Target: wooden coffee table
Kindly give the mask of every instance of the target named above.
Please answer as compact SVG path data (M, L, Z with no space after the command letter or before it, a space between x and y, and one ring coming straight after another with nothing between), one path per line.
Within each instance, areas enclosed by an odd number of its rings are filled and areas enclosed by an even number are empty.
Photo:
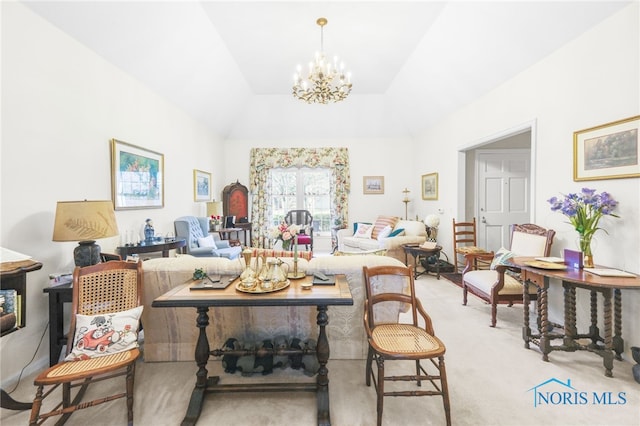
M425 257L435 256L439 259L440 252L442 249L441 245L430 249L421 247L419 244L405 244L402 246L405 254L405 264L408 265L408 255L413 256L415 265L414 272L414 279L416 279L421 275L426 274L430 271L425 267L423 272L418 272L419 258L424 256ZM436 275L437 279L440 279L440 275L439 262L436 262Z

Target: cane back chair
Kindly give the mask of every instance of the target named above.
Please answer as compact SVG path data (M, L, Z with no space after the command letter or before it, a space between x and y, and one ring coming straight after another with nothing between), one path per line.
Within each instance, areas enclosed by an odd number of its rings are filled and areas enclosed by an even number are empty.
M377 426L382 424L383 402L384 396L442 396L446 423L451 426L451 418L449 398L444 359L446 348L442 341L435 336L430 316L425 311L415 293L414 278L411 267L386 266L372 267L363 268L366 293L364 319L364 324L369 344L366 366L366 385L370 386L373 381L377 396ZM385 362L398 360L415 361L415 374L403 375L385 376ZM429 382L433 387L429 390L419 390L405 386L406 390L385 391L385 381L415 382L419 388L423 382ZM383 319L382 311L391 303L408 306L408 313L399 315L397 321L391 323L388 317ZM388 282L398 280L407 285L390 286ZM420 360L429 360L431 365L422 365ZM373 364L375 359L378 373L374 373ZM434 370L432 374L426 370Z
M62 415L57 424L63 424L75 411L121 398L126 398L128 425L133 424L133 396L135 363L140 354L139 348L135 348L93 357L83 357L79 360L69 361L65 360L49 368L37 376L34 382L37 389L30 417L30 425L40 424L50 417ZM88 347L87 341L83 339L75 339L77 324L76 314L98 317L104 317L141 306L142 296L142 262L110 261L82 268L76 266L73 276L73 295L71 324L67 342L67 356L71 353L73 347L81 348ZM114 395L104 396L85 402L81 402L88 385L119 376L125 376L125 391ZM44 400L62 384L62 399L49 412L41 413ZM96 345L96 352L103 352L108 345L114 344L102 339ZM116 342L123 337L116 332L110 331L109 336L110 342ZM72 399L71 390L80 387ZM137 340L137 330L129 330L136 332L133 338ZM87 333L92 338L100 335Z

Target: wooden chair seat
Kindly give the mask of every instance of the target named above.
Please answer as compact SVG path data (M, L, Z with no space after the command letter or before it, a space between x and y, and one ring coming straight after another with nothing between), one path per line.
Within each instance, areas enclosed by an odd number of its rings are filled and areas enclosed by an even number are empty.
M139 348L133 350L116 353L100 357L77 361L66 361L53 366L39 374L34 381L34 385L49 385L58 382L62 376L68 380L76 380L107 373L125 367L140 356Z
M398 353L402 354L403 358L414 355L417 358L421 358L442 355L445 351L445 346L438 338L429 334L423 329L407 324L382 324L375 327L372 332L372 345L375 345L376 350L389 356L392 356Z

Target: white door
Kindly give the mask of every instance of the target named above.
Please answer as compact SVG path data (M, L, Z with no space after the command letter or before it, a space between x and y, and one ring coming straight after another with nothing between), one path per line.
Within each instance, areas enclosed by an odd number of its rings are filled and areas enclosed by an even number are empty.
M530 219L530 150L526 149L477 150L476 165L478 188L477 212L478 240L478 246L491 250L496 251L502 247L509 248L509 225L516 223L528 223Z

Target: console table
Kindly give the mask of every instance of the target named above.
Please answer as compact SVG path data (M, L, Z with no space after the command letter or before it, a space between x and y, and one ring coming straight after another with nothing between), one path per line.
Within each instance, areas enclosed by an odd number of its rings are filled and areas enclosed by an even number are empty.
M126 261L127 255L156 252L162 252L163 257L169 257L169 251L175 249L180 249L186 246L186 239L176 239L172 241L147 242L143 241L135 245L117 247L118 254Z
M20 304L21 316L17 321L15 328L6 332L12 332L26 325L26 273L41 269L43 265L39 262L31 260L24 261L10 262L3 262L0 267L0 288L5 289L15 289L21 296ZM9 394L0 388L0 407L15 410L26 410L31 409L31 403L27 403L15 401Z
M56 286L47 287L43 289L44 293L48 294L49 299L48 303L49 309L49 344L50 366L54 365L58 362L63 347L67 342L67 337L64 328L64 303L72 303L72 283L67 283Z
M564 270L541 269L525 264L534 258L515 257L510 262L521 270L523 279L524 315L523 338L527 349L531 343L537 344L542 352L544 361L549 361L549 352L558 351L573 352L579 350L586 350L602 357L606 377L612 377L614 351L616 359L620 359L624 348L624 342L622 336L622 320L621 289L640 289L640 276L627 277L606 277L593 274L580 269L569 268ZM564 324L562 333L551 332L549 328L548 311L548 290L551 279L562 281L564 300ZM578 333L576 317L576 289L584 289L590 291L590 325L587 333ZM529 298L528 285L535 285L540 289L538 317L539 334L535 334L531 331L529 320ZM602 337L598 326L598 292L602 295L604 321ZM579 339L591 339L590 343L586 345L580 344ZM562 345L552 345L552 340L562 339Z
M198 315L196 326L200 329L195 352L195 360L198 367L196 374L196 382L182 425L194 425L200 414L206 393L262 391L290 391L294 392L307 391L317 392L317 419L319 425L330 425L329 394L329 384L327 364L329 356L329 343L325 329L328 322L328 305L353 305L353 300L345 275L336 276L336 285L314 286L309 290L302 289L301 284L311 282L312 276L290 282L290 286L280 291L256 295L243 293L235 289L235 282L222 290L205 290L191 291L188 284L175 288L152 301L152 307L183 307L196 308ZM211 307L239 307L237 306L252 307L277 306L287 307L300 306L317 306L317 323L319 330L316 349L316 353L320 366L315 382L288 383L220 384L220 376L208 377L207 362L211 353L205 328L209 325L209 317L207 313Z

